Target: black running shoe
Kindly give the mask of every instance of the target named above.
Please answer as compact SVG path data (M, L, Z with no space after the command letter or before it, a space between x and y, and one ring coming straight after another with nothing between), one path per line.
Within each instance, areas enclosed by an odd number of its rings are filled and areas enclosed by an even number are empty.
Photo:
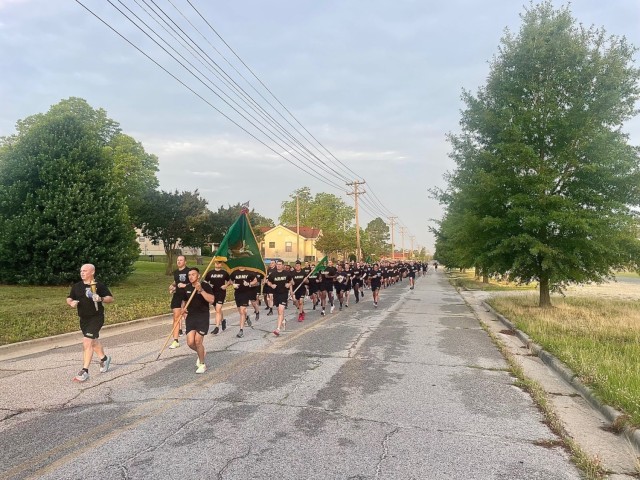
M251 320L249 316L246 317L246 322L247 326L251 327L252 325L252 324Z
M267 314L267 316L271 315L273 314L273 310L274 309L270 308Z
M211 334L216 335L219 333L219 328L217 325L211 332Z
M223 319L222 321L221 328L222 326L222 331L225 331L227 326L227 324L226 319Z
M236 337L241 338L244 336L243 330L241 329L236 336Z
M260 312L258 311L256 312L255 313L255 321L258 321L259 320Z

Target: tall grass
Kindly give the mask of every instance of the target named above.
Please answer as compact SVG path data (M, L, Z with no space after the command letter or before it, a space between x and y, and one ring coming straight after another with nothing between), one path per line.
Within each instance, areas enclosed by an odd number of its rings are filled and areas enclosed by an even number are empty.
M515 323L518 328L525 332L537 343L568 365L579 377L582 382L590 387L602 401L628 414L633 425L640 428L640 301L607 299L596 297L570 297L553 299L554 307L549 309L537 308L538 297L531 295L519 296L501 296L492 298L489 302L494 308Z

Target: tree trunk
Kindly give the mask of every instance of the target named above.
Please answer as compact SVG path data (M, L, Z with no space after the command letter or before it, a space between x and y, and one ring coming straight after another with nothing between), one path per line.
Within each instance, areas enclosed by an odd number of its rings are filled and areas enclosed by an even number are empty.
M549 277L543 274L540 278L539 288L540 292L539 301L539 308L548 308L552 306L550 296L550 286Z

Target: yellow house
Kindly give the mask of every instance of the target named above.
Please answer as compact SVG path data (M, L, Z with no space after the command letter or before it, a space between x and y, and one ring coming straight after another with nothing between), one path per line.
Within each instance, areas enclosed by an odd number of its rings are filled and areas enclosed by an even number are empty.
M261 246L262 254L264 258L280 258L287 262L295 262L298 258L302 261L308 261L312 262L317 261L323 258L323 253L315 249L315 243L321 234L321 230L316 228L308 227L299 227L299 237L296 232L296 227L278 225L274 227L262 227L261 230L264 236Z

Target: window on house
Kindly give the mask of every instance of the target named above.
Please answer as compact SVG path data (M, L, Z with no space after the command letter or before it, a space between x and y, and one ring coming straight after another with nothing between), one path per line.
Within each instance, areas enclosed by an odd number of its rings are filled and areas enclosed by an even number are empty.
M269 242L269 248L275 248L275 242Z
M139 243L143 243L145 242L145 238L144 236L140 236L138 239Z
M292 252L292 242L285 242L285 252Z

